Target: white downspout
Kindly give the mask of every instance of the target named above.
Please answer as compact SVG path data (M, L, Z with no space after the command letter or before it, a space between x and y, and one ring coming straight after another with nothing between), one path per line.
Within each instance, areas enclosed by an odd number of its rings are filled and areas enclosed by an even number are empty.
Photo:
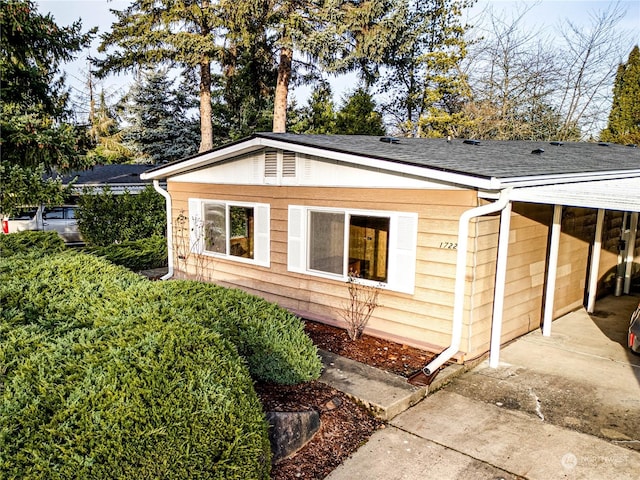
M497 368L499 364L499 356L500 352L504 302L506 282L506 275L508 255L508 249L510 234L511 206L511 202L508 203L501 213L499 238L498 245L498 257L496 265L496 271L494 293L494 300L491 335L489 365L492 368Z
M597 285L599 274L599 269L601 253L602 237L605 209L598 209L597 215L596 228L590 267L589 281L587 305L587 313L593 313L595 310L595 306L597 290Z
M630 293L632 269L635 255L635 246L637 234L638 220L639 213L634 211L631 215L630 234L628 239L626 263L624 285L624 294L628 294Z
M160 187L158 180L153 180L153 188L165 198L166 205L167 225L167 239L168 261L168 272L159 279L166 280L173 276L174 270L173 236L172 216L171 214L172 210L172 200L170 194L165 190Z
M422 369L423 373L428 376L435 372L458 352L461 340L463 322L466 278L468 238L469 234L469 222L473 218L497 212L504 209L509 202L509 196L511 189L501 190L499 199L496 202L471 209L466 211L460 216L459 223L457 250L456 274L454 294L454 305L452 327L452 336L450 346L442 352L433 360Z
M554 209L550 243L549 250L549 256L545 294L545 301L543 319L543 325L542 332L543 336L551 336L551 326L553 318L553 311L555 295L557 270L559 251L562 215L562 205L555 205Z

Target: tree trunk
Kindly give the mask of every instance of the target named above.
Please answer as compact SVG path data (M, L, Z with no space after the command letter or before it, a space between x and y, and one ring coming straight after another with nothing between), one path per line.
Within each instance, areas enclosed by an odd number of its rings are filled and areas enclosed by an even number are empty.
M273 122L273 132L278 133L286 133L287 106L287 101L289 84L291 76L292 62L292 49L284 46L281 50L275 95Z
M212 118L211 95L211 77L210 62L204 59L200 65L200 109L201 140L199 152L207 151L213 149L213 135Z

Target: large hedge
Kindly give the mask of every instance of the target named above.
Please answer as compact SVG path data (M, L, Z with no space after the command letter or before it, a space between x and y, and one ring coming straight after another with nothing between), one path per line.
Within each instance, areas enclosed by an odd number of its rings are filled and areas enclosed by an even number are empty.
M0 258L0 384L5 385L0 394L0 478L208 478L227 479L268 478L270 458L266 424L250 378L283 383L297 383L318 377L321 366L315 347L304 333L301 322L283 309L240 291L187 281L152 282L105 260L72 250L57 254L36 256L22 254Z
M56 232L50 231L23 231L10 234L0 235L0 258L12 256L18 254L32 254L41 255L60 252L65 249L65 245L62 239Z
M321 372L322 365L317 353L317 349L304 331L303 323L288 311L259 297L234 289L230 289L206 283L183 280L155 283L153 288L136 288L139 298L134 303L152 306L162 311L175 311L192 318L197 322L219 332L236 346L239 352L246 360L253 377L258 380L282 384L297 384L318 378Z
M155 235L154 237L103 246L86 247L84 252L104 258L115 264L124 266L132 270L137 271L148 269L158 268L167 266L168 260L167 246L166 239Z
M269 477L270 461L267 428L249 373L232 346L213 331L189 322L168 321L164 318L140 319L121 317L118 326L74 329L62 335L42 335L37 349L9 361L0 413L0 449L3 453L0 468L1 478L60 479L154 478L175 479L195 478L210 479L257 479ZM18 329L2 345L14 354L19 352L19 346L31 332Z
M156 236L166 236L166 214L164 198L151 187L147 186L140 194L113 194L107 187L101 192L87 192L79 197L79 207L76 213L79 229L86 243L95 246L104 246L127 241L133 241Z
M218 333L171 308L164 311L136 303L132 288L156 285L122 268L86 254L67 252L33 261L31 257L0 259L0 364L0 379L4 387L0 409L0 478L163 478L170 479L199 478L233 479L268 478L270 459L267 428L247 367L233 346Z

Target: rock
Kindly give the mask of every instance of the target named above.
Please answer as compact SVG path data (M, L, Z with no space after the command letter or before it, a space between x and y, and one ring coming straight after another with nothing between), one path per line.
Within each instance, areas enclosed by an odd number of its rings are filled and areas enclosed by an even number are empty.
M334 397L330 400L324 405L324 411L331 411L341 406L342 402L341 398L336 396L337 397Z
M273 455L273 463L290 456L301 448L310 440L311 440L320 427L320 422L319 413L314 410L309 411L293 412L267 412L266 418L270 426L269 433L269 438Z

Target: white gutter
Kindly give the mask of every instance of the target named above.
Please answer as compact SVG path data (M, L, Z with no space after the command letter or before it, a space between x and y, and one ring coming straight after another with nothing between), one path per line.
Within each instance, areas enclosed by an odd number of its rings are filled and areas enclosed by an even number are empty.
M166 280L172 277L174 272L173 237L172 226L172 200L170 194L165 190L160 187L158 180L153 180L153 188L164 197L166 204L167 226L167 240L168 262L168 272L159 279Z
M500 211L504 209L509 203L509 196L511 189L502 190L499 198L496 202L471 209L466 211L460 216L458 234L457 253L456 274L454 296L454 305L452 327L452 336L450 346L442 352L433 360L422 369L423 373L428 376L432 375L439 368L456 354L459 350L461 339L463 323L465 292L469 229L469 223L471 219Z

